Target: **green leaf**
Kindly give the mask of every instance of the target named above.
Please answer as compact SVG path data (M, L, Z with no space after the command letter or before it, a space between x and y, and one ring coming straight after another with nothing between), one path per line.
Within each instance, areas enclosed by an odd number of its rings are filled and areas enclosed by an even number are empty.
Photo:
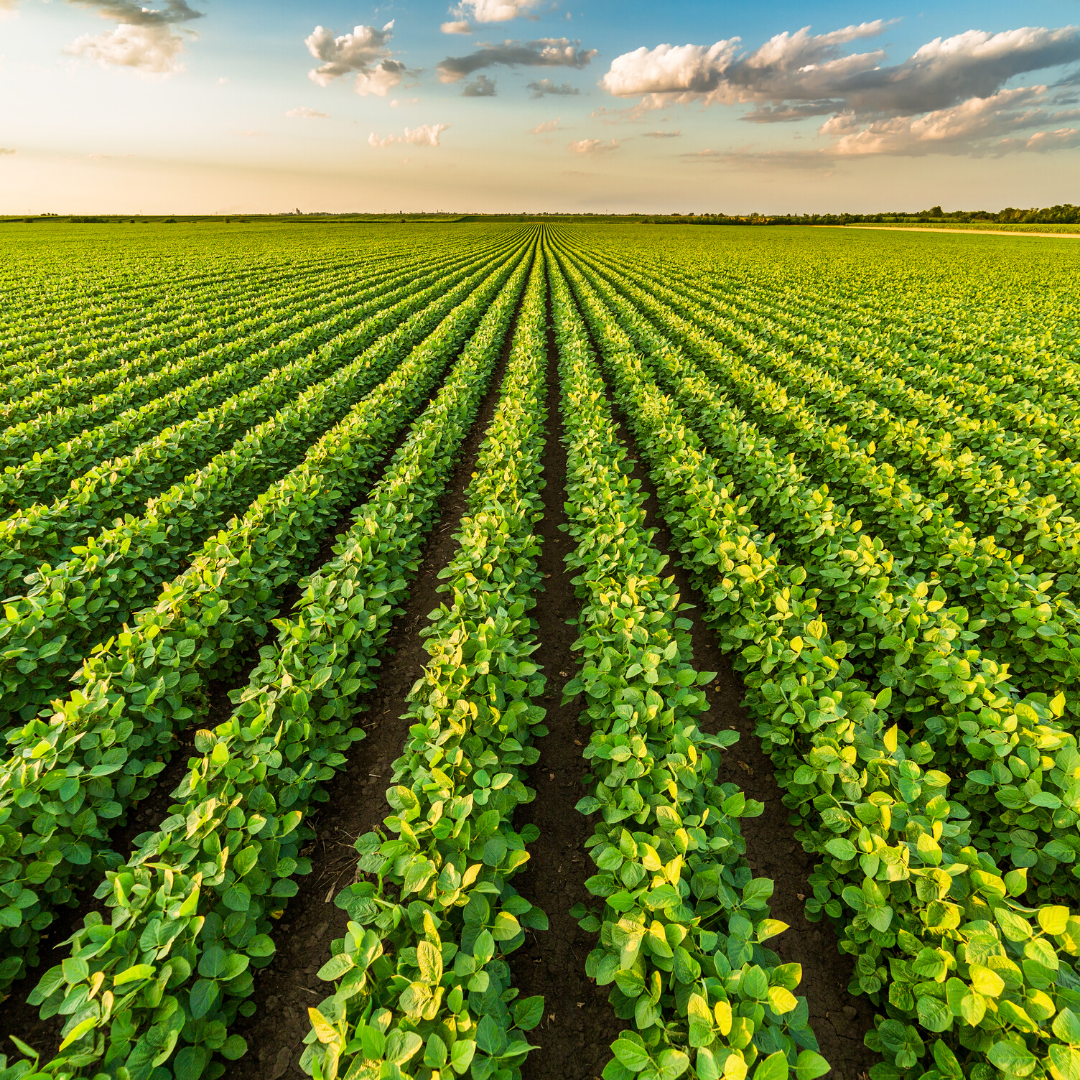
M948 1030L952 1025L952 1015L945 1002L925 994L917 999L917 1011L920 1024L928 1031L941 1032Z
M1029 1075L1036 1068L1037 1060L1032 1053L1024 1047L1008 1041L999 1041L992 1046L987 1055L989 1061L1003 1071L1021 1077Z
M333 981L340 978L354 967L355 963L351 955L344 952L330 958L318 971L317 977L324 981Z
M443 963L440 949L429 941L423 940L417 944L417 959L423 981L433 987L438 986L443 974Z
M796 1080L814 1080L826 1074L831 1067L824 1057L812 1050L803 1050L798 1056L795 1067Z
M789 1073L788 1063L783 1051L777 1051L769 1056L759 1063L753 1074L753 1080L787 1080Z
M543 1017L544 1005L544 998L540 994L517 1001L514 1008L515 1026L524 1031L531 1031L539 1024Z
M476 1042L469 1040L457 1040L451 1049L450 1059L452 1068L460 1075L464 1074L468 1069L473 1059L476 1048Z
M649 1055L644 1046L627 1038L623 1037L617 1040L610 1046L617 1060L625 1067L634 1072L641 1072L650 1062Z
M831 840L826 843L825 847L828 852L835 857L845 861L855 858L856 852L856 847L847 839L838 837Z
M133 981L152 978L154 973L154 969L152 965L146 964L135 965L116 975L113 980L114 986L120 986Z
M676 1080L685 1073L690 1066L690 1059L683 1051L672 1049L664 1049L657 1060L659 1080Z
M481 1050L495 1058L505 1050L507 1043L506 1033L494 1017L489 1014L481 1018L477 1026L477 1044Z
M86 1018L74 1027L61 1043L59 1049L61 1052L73 1043L80 1039L94 1028L97 1022L97 1018L93 1016Z
M1066 1007L1061 1010L1053 1021L1052 1029L1056 1037L1063 1042L1080 1046L1080 1019L1071 1009Z

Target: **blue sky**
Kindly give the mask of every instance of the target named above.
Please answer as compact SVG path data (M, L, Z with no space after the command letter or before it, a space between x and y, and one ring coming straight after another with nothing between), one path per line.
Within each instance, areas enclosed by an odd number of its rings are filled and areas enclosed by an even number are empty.
M0 0L0 212L260 212L285 210L579 210L733 212L1032 205L1080 201L1080 0L954 2L922 7L905 2L776 3L502 0L370 4L219 0Z

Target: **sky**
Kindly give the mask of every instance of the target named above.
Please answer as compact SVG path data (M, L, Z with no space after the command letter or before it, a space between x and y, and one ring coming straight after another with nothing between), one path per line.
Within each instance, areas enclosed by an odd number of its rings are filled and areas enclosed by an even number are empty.
M774 213L1023 207L1080 202L1080 0L915 0L781 0L753 5L722 0L465 0L369 4L331 0L65 0L0 0L0 213L257 213L347 211Z

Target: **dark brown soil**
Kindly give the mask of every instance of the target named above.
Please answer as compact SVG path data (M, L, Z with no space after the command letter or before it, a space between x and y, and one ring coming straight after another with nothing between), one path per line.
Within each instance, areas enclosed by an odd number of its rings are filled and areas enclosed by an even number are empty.
M404 614L397 619L387 640L391 655L383 661L378 684L361 702L367 738L352 747L346 767L327 785L329 801L310 821L318 836L304 853L312 860L313 874L299 880L300 891L289 902L274 938L278 949L271 964L257 974L254 996L255 1013L231 1027L248 1042L248 1054L228 1066L228 1080L274 1080L306 1077L298 1064L310 1026L307 1010L327 996L329 986L315 975L328 956L331 941L346 934L348 915L332 902L339 891L355 879L357 858L354 839L378 825L390 811L385 799L394 761L401 755L409 726L404 717L407 695L429 660L420 635L429 614L441 601L439 574L457 550L454 535L467 508L466 493L483 438L497 405L514 328L513 322L477 419L464 444L459 463L441 502L438 523L425 545L419 574L413 583Z
M594 1080L611 1057L609 1047L623 1026L607 1003L608 991L585 976L585 961L598 936L583 931L569 913L574 904L591 899L583 883L595 870L583 846L593 830L592 822L573 808L588 791L581 779L586 770L582 752L587 737L578 723L579 705L560 706L562 687L574 673L577 661L570 647L578 634L568 623L581 611L564 559L575 546L561 526L567 521L564 509L566 466L554 340L549 330L547 393L547 442L544 459L544 516L537 526L543 541L539 565L547 580L531 614L538 624L540 647L534 656L548 679L543 704L549 733L539 744L540 757L525 780L537 792L534 802L520 808L514 823L535 822L541 835L530 847L531 858L513 886L549 916L549 932L527 934L526 943L509 957L513 983L524 997L540 994L545 998L544 1018L529 1040L540 1048L528 1056L522 1068L524 1080Z
M809 922L804 915L804 899L813 893L808 881L815 860L797 841L770 762L754 733L754 720L742 707L744 693L738 677L699 614L694 620L691 632L695 667L718 673L707 689L709 708L698 720L704 731L731 729L740 732L740 741L723 753L719 780L738 784L747 796L765 804L763 816L741 820L748 863L756 875L773 879L775 889L771 902L771 916L789 924L790 929L768 943L785 963L800 962L803 976L797 993L808 1000L811 1027L819 1041L821 1053L832 1064L831 1080L863 1080L878 1059L863 1043L864 1034L873 1027L874 1008L866 996L854 997L846 991L854 972L850 957L838 951L836 935L829 924ZM658 531L653 542L661 551L673 554L668 569L684 601L693 604L699 613L705 610L702 599L675 554L677 549L662 516L651 478L639 459L632 473L646 494L647 524ZM638 453L624 415L608 394L623 439L634 454Z

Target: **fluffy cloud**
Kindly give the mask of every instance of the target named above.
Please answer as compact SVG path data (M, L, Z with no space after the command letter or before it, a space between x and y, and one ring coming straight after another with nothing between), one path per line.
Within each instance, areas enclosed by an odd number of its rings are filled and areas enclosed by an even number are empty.
M121 24L112 31L101 35L83 35L65 48L64 53L96 61L106 66L110 65L130 67L152 74L171 74L184 70L184 66L178 58L184 47L184 39L171 31L167 24L147 24L137 25Z
M561 116L556 119L542 123L531 129L531 134L538 135L552 132L562 130L561 125Z
M596 54L596 49L581 49L579 41L571 41L565 38L554 39L548 38L525 42L508 40L501 44L482 44L478 50L464 57L449 57L438 64L439 79L445 83L456 82L480 69L496 65L585 68Z
M613 139L608 143L604 143L601 139L593 139L573 140L567 145L571 152L579 154L595 154L613 151L619 148L619 140Z
M580 91L568 82L557 84L546 78L541 80L531 82L527 84L527 89L531 91L531 96L538 99L548 95L555 96L577 96Z
M445 34L468 34L472 33L472 26L465 20L458 20L443 22L440 26L441 32Z
M834 157L883 154L995 152L992 141L1014 130L1057 122L1060 118L1043 88L1006 88L1010 78L1080 60L1080 29L1028 27L996 33L973 30L929 42L900 64L888 65L883 51L846 52L852 43L880 34L888 24L878 20L815 36L807 29L776 35L756 50L743 52L738 37L711 44L642 48L615 58L601 83L614 96L643 96L638 108L657 108L674 103L747 104L755 106L741 118L756 123L795 121L816 116L830 117L819 131L832 142L823 152ZM1012 150L1070 145L1071 128L1061 127L1007 143ZM1028 107L1038 96L1039 108Z
M111 31L98 35L83 35L64 49L65 53L96 61L102 64L134 68L146 73L166 75L185 70L178 57L184 48L184 38L173 31L176 25L203 17L203 13L194 9L184 0L167 0L161 8L144 7L135 0L71 0L81 6L93 8L101 18L114 20L119 24Z
M462 96L471 97L492 97L496 96L496 82L485 75L481 74L474 81L465 84L462 92Z
M777 35L754 52L740 54L738 37L708 46L658 46L651 50L642 48L614 59L602 85L616 96L659 95L678 101L705 99L707 103L759 103L765 106L750 118L765 121L850 110L891 115L910 115L950 107L973 97L985 98L997 92L1013 76L1080 59L1080 30L1073 27L1052 30L1031 27L994 34L972 30L947 39L935 39L899 65L883 65L883 50L843 55L842 47L856 40L880 34L886 25L881 20L814 36L807 29Z
M399 84L406 70L405 65L391 58L390 50L386 47L392 36L394 21L392 20L380 30L372 26L358 25L351 33L338 36L320 25L304 41L312 56L324 62L309 72L309 78L321 86L327 86L337 78L356 72L354 91L363 96L374 95L382 97Z
M535 18L532 11L539 6L540 0L464 0L454 12L461 17L470 16L477 22L482 23L502 22L511 20L520 16Z
M284 115L290 118L319 119L330 118L328 113L318 111L308 107L298 107L286 111Z
M912 117L894 117L865 123L853 112L831 118L821 128L821 133L832 138L831 153L843 156L886 154L913 156L934 153L990 152L996 154L1041 148L1047 150L1067 143L1073 129L1059 127L1053 132L1039 132L1021 139L1013 137L1016 132L1080 118L1080 111L1063 112L1045 108L1046 86L1007 89L985 98L972 98L956 106ZM1056 135L1052 140L1043 135Z
M440 146L440 135L452 125L446 124L426 125L413 129L405 128L403 136L391 135L381 139L373 132L369 136L368 142L370 146L380 149L396 144L406 144L435 147Z

